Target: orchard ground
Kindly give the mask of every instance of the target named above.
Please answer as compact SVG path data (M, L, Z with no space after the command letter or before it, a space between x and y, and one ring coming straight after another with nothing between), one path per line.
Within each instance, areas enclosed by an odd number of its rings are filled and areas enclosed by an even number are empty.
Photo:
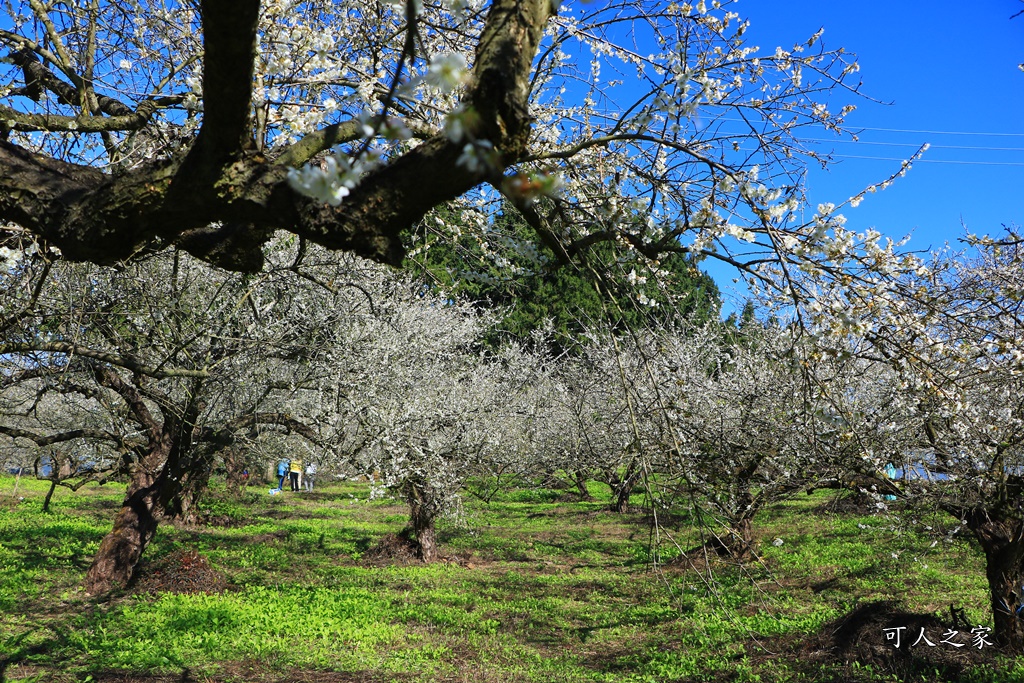
M101 601L89 597L80 589L85 572L124 492L116 485L57 491L48 515L40 511L48 483L0 476L0 681L259 681L263 682L466 681L1024 681L1024 662L970 644L969 629L989 622L983 556L972 540L942 533L956 520L843 508L830 491L803 496L769 508L755 520L760 559L742 566L700 552L680 554L700 543L700 528L691 514L655 506L660 526L651 527L652 505L643 492L633 496L633 514L611 513L606 487L592 483L593 502L528 482L497 491L480 481L459 519L440 524L443 561L426 566L408 555L399 533L408 519L407 507L394 500L370 500L366 483L340 482L307 494L266 495L269 487L250 487L238 502L214 488L203 507L203 524L188 528L162 526L133 585ZM961 649L940 642L952 624L950 605L965 613L969 625L959 624ZM895 650L884 629L901 628L902 648ZM935 646L906 647L922 630Z

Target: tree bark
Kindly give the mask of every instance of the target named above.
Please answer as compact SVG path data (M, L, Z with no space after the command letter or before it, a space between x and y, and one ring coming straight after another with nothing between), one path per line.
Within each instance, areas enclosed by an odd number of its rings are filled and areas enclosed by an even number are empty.
M732 542L730 545L731 557L737 560L744 561L753 558L754 540L752 525L752 519L749 517L744 517L735 523L733 531L730 539Z
M407 497L410 507L410 525L415 535L419 558L426 563L431 563L438 558L435 527L435 521L437 514L436 506L427 488L418 483L410 482L406 484Z
M162 424L150 411L138 388L126 382L110 368L98 365L95 369L97 381L119 393L127 402L131 411L149 434L147 450L133 471L123 504L116 517L112 531L104 538L86 577L85 585L88 593L97 594L128 585L146 547L155 535L159 523L165 516L169 505L180 492L181 483L192 474L188 469L196 463L193 452L197 418L202 406L195 398L177 411L165 404ZM192 387L191 396L198 396L199 383Z
M50 476L50 486L45 497L42 508L42 512L46 513L50 512L50 504L56 488L61 482L70 477L73 473L72 460L71 456L58 457L51 455L50 460L51 471Z
M250 472L250 476L246 478L243 473L248 467L242 449L234 446L231 446L223 451L223 458L226 470L226 485L229 492L236 498L240 497L252 476L253 472Z
M612 492L613 500L610 509L615 512L624 514L629 512L630 506L629 500L639 478L639 473L632 462L621 476L617 471L606 472L606 480Z
M580 469L573 471L573 478L581 501L590 501L594 498L591 495L587 486L587 471Z
M51 501L59 480L58 480L57 476L52 476L50 480L50 486L46 494L42 508L42 512L46 513L50 512L49 508Z
M748 516L733 521L733 527L723 536L716 536L710 539L705 545L721 557L743 562L750 560L753 556L754 542L752 528L752 521Z
M199 456L182 471L168 510L169 516L173 522L180 524L191 525L196 523L198 519L197 512L199 502L208 487L209 483L211 465L207 457Z
M616 513L624 514L629 512L629 502L633 487L632 482L623 482L623 485L619 487L617 491L613 487L613 491L615 498L612 508Z
M127 586L131 579L146 547L155 535L160 520L165 512L161 499L161 489L165 486L167 462L170 444L165 441L159 444L139 464L132 475L124 501L116 517L112 531L104 537L86 577L85 584L86 591L93 595L106 593L115 588Z
M988 580L994 624L993 636L996 645L1011 653L1020 654L1024 649L1024 623L1017 611L1021 606L1024 589L1024 520L1012 517L1001 518L986 510L976 509L964 517L978 540L986 556L986 575Z

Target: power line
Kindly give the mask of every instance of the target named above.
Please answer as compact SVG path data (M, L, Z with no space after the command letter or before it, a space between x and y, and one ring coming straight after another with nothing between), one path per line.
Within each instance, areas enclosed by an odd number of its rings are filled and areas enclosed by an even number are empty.
M926 134L939 135L957 135L982 137L986 136L1003 137L1024 137L1024 133L988 132L954 131L942 131L910 129L899 129L875 127L857 126L847 124L842 127L845 132L869 131L901 133ZM751 123L745 119L728 117L712 117L716 121L727 121L748 124Z
M955 160L918 159L913 164L923 163L946 164L973 165L1004 166L1024 166L1024 162L999 162ZM833 158L877 160L902 162L908 159L897 157L892 158L872 156L850 155L829 155Z
M918 142L910 142L906 143L862 140L835 139L809 138L801 138L802 142L856 144L861 145L890 146L909 147L918 148L922 145ZM970 146L954 145L930 145L929 150L944 149L992 151L1024 152L1024 148L1003 147Z
M856 127L850 126L848 130L865 130L887 132L945 135L993 136L1010 137L1024 137L1024 133L1002 133L980 132L954 131L940 131L924 130L902 129L879 128L869 127Z

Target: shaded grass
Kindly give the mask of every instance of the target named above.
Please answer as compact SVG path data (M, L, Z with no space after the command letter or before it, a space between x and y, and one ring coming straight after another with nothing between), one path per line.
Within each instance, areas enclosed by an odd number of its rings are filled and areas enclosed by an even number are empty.
M970 543L958 540L931 546L935 538L920 523L896 522L886 516L816 513L824 495L796 499L768 509L757 521L762 559L741 567L720 561L689 568L683 563L652 567L650 558L678 555L676 546L650 547L652 535L643 513L620 515L608 511L607 488L594 487L594 502L571 502L559 491L522 488L499 493L488 504L469 499L463 520L443 522L438 533L447 560L433 565L366 566L361 557L378 539L403 527L407 510L393 501L368 499L363 484L334 484L310 496L250 491L238 502L213 491L202 512L213 523L191 528L162 527L146 554L153 562L183 548L194 548L227 576L233 590L214 595L124 594L105 601L89 600L79 588L89 561L109 525L124 490L111 486L56 493L50 515L39 512L47 483L21 480L21 502L3 498L12 482L0 476L0 652L6 652L9 680L123 680L146 673L220 680L292 680L301 672L338 672L355 680L452 681L893 680L886 666L824 659L807 664L799 646L857 605L876 600L896 600L908 612L938 612L955 603L983 624L987 600L982 558ZM963 670L961 680L1024 680L1024 668L988 663ZM671 532L682 548L698 540L681 511ZM917 680L943 680L923 670Z

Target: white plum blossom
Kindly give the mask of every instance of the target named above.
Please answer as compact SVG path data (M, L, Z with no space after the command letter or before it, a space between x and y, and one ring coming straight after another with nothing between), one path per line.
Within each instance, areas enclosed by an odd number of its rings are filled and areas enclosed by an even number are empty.
M354 162L339 150L321 161L319 165L308 164L300 169L290 169L287 175L289 186L295 191L333 206L338 206L356 186L364 174L376 166L379 157L374 152L367 153L364 158Z
M456 53L444 53L435 55L431 60L427 72L424 77L425 82L432 87L444 93L450 92L461 86L468 79L467 62L464 55Z
M478 173L487 169L490 164L490 157L493 152L493 145L488 141L482 140L474 143L469 143L464 146L461 154L456 163L472 173Z
M0 267L4 270L10 270L17 267L23 256L23 252L19 250L14 250L7 247L0 247Z
M462 104L453 109L445 118L444 125L444 131L447 138L452 142L457 144L463 141L468 133L468 129L475 115L473 111L464 107Z
M324 160L324 168L311 165L307 165L300 169L290 169L287 176L290 187L295 191L333 206L338 206L344 198L350 194L350 188L341 182L337 170L337 162L332 156Z

